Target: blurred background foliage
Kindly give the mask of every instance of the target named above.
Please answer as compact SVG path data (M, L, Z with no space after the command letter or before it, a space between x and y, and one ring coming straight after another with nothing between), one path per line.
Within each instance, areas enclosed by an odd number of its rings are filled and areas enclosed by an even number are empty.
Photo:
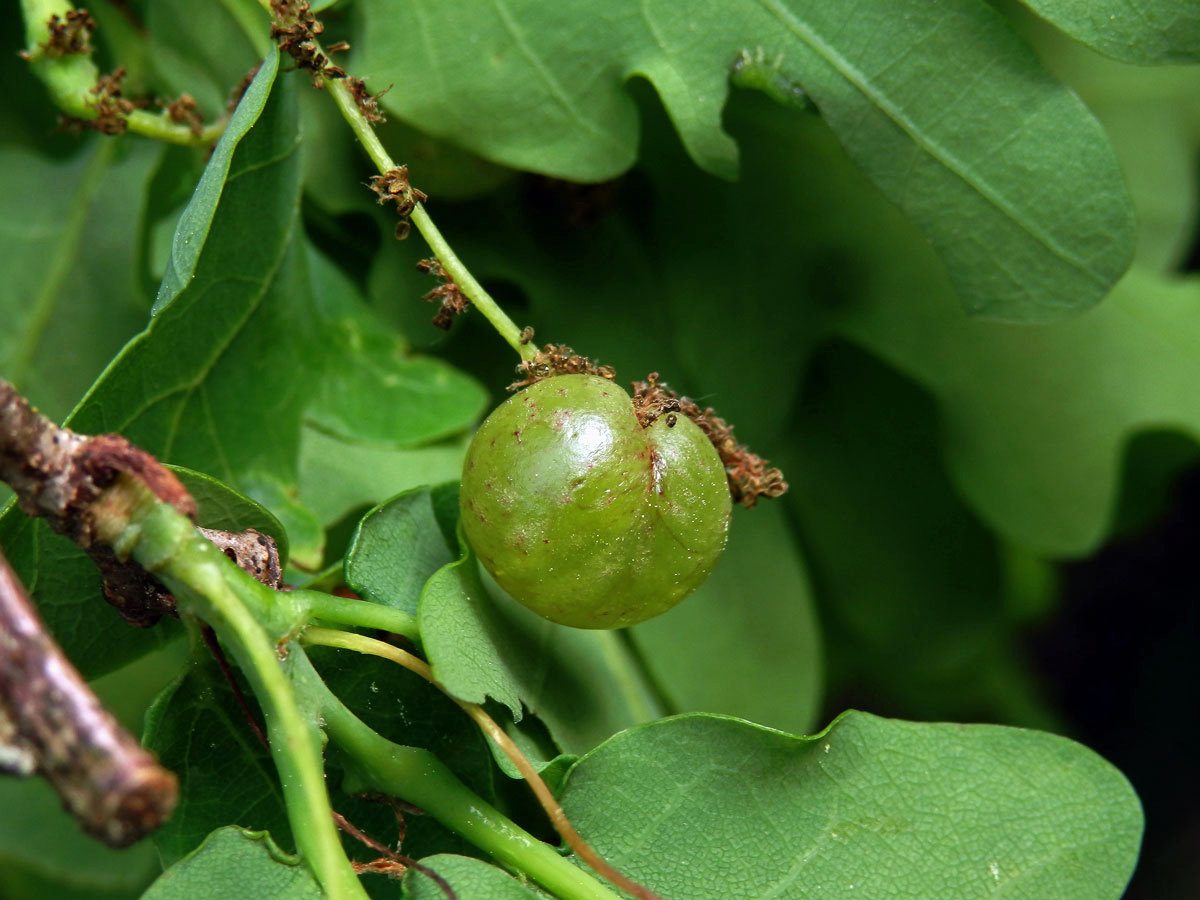
M1129 899L1198 896L1195 742L1200 632L1193 553L1200 530L1200 294L1196 183L1200 167L1200 65L1144 66L1103 57L1010 2L997 5L1051 74L1079 95L1108 135L1137 217L1129 270L1100 304L1044 325L970 318L963 309L964 272L936 251L939 238L901 212L812 104L778 102L789 81L688 106L655 69L622 88L634 104L609 148L567 135L557 147L532 125L501 126L509 102L535 119L545 109L526 96L456 108L427 58L443 47L458 60L471 54L465 18L439 21L418 51L370 1L327 9L327 38L356 46L345 65L377 90L394 81L380 138L411 170L444 234L518 323L614 366L625 382L653 371L736 424L740 438L784 469L793 487L784 500L735 518L732 547L709 585L680 609L632 631L628 639L667 710L708 709L733 713L790 731L813 731L847 706L910 719L996 722L1054 730L1098 750L1130 777L1147 808L1146 848ZM7 103L0 111L0 370L52 417L64 418L120 348L146 325L177 219L206 161L203 152L67 132L18 53L14 26L0 58ZM299 100L304 136L302 222L321 284L368 299L370 326L404 350L433 354L474 377L498 402L512 376L513 356L481 318L469 314L443 335L419 298L435 285L414 266L427 252L418 236L396 244L391 218L364 187L371 170L328 98L306 89ZM314 568L337 560L360 513L399 489L455 478L462 437L434 435L407 447L387 437L339 434L336 396L303 425L294 483L250 490L288 522L294 557ZM241 3L96 2L101 69L125 65L127 95L192 93L211 117L256 58L236 19ZM75 834L42 788L10 783L0 807L29 812L0 819L0 892L7 897L135 897L156 866L147 846L114 860ZM177 642L98 682L132 726L179 661ZM4 2L5 22L19 22L17 4ZM727 139L703 123L718 114Z

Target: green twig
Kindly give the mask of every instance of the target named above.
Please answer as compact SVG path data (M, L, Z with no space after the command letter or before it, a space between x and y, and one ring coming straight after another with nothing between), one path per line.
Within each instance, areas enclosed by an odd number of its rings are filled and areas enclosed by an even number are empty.
M365 900L366 895L344 853L334 823L324 780L321 733L317 722L318 710L292 687L297 660L288 651L288 641L310 617L304 598L273 590L253 580L197 531L189 520L156 498L142 482L123 474L93 505L97 536L123 558L131 558L158 577L174 594L180 613L194 616L210 625L246 675L263 710L273 759L280 777L290 823L302 855L330 900Z
M428 663L402 649L363 635L321 628L307 628L301 638L303 643L346 649L387 659L405 667L438 688L459 706L479 727L486 737L504 753L525 779L558 832L577 856L603 877L639 900L662 900L657 895L630 879L605 860L578 832L536 769L508 735L480 705L463 700L455 696L436 680Z
M310 610L311 617L345 626L383 630L416 640L419 634L416 618L403 611L377 603L364 600L341 597L316 591L296 590L292 595L301 595Z
M33 71L45 85L55 104L66 115L89 122L96 121L102 113L98 106L102 98L95 90L101 74L87 51L57 55L47 52L46 47L51 43L49 23L53 15L63 19L75 9L71 3L60 0L21 0L26 33L26 56ZM208 147L219 138L227 122L224 116L204 127L194 130L188 125L173 121L167 111L152 113L143 109L132 109L119 115L127 131L164 142L187 146Z
M321 695L320 712L330 738L352 759L345 787L349 792L379 792L411 802L511 869L522 872L564 900L619 900L618 895L589 873L573 865L550 846L536 839L472 792L430 750L391 743L362 722L333 695L309 663L307 673L300 672L298 660L295 678L306 694Z
M521 330L474 277L450 246L421 203L417 203L409 217L436 256L446 273L475 307L489 322L506 342L525 360L532 360L537 350L531 342L521 343ZM372 125L363 114L343 79L325 79L325 85L345 119L380 173L384 174L398 167L381 143Z

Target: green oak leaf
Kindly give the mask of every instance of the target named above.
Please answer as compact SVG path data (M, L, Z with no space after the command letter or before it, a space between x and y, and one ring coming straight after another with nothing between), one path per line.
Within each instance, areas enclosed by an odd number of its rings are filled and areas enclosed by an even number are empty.
M720 125L732 68L763 67L798 85L818 108L851 157L934 244L965 307L972 313L1019 320L1053 320L1097 303L1128 265L1135 233L1132 212L1111 147L1101 127L1070 90L1050 77L997 11L975 0L930 5L919 0L877 0L856 6L854 15L817 0L747 0L702 10L666 1L547 8L533 0L468 0L395 9L379 0L364 3L371 27L364 29L354 67L372 81L407 85L382 99L391 111L429 131L506 164L580 181L611 179L633 165L638 138L637 111L624 83L637 75L652 82L690 154L704 169L728 177L737 172L737 146Z
M437 484L459 477L467 444L467 438L456 438L416 448L399 450L344 441L317 429L306 427L302 430L299 462L298 493L303 502L323 524L331 524L354 510L376 505L386 498L422 485Z
M1168 279L1135 270L1120 283L1106 303L1079 318L1032 331L961 319L946 293L929 292L904 315L893 315L895 308L881 296L844 325L844 332L926 387L938 400L943 419L943 452L953 479L966 498L1003 537L1051 556L1082 556L1100 545L1113 518L1124 442L1139 430L1169 427L1200 437L1200 403L1196 394L1195 347L1200 345L1200 279Z
M1104 54L1129 63L1143 64L1200 63L1200 7L1189 0L1021 0L1033 11L1073 38Z
M331 376L322 379L304 415L307 423L344 441L394 449L407 449L448 437L464 430L482 414L487 395L480 383L436 358L409 354L405 341L362 303L350 278L314 251L310 255L310 269L324 335L323 353L340 362Z
M294 471L300 412L320 369L314 365L295 370L290 361L316 348L315 315L302 246L297 242L299 169L292 84L274 81L279 61L274 53L263 64L219 142L178 225L168 265L149 328L126 347L76 409L69 423L82 433L118 432L161 459L214 474L232 485L255 467L278 473Z
M324 895L308 868L298 859L282 853L266 831L254 832L231 826L218 829L208 836L200 847L184 859L174 864L155 881L143 896L141 900L320 900Z
M114 359L67 421L82 433L118 432L163 460L214 473L232 484L253 465L293 467L306 382L284 363L300 350L281 335L297 335L298 304L305 296L306 277L297 282L297 269L285 264L296 226L298 177L294 125L287 89L271 93L278 62L274 54L264 63L219 142L177 230L170 266L151 325ZM38 604L49 627L81 670L90 677L116 667L170 639L172 628L130 629L100 598L99 579L88 557L39 522L29 523L11 506L0 523L6 553ZM261 409L245 402L244 394L252 388L271 400ZM290 405L297 408L290 426L284 413ZM253 240L247 240L246 228L253 227Z
M1092 751L1059 736L999 726L913 723L848 712L814 737L798 737L729 718L698 714L675 717L623 732L581 759L571 771L562 798L568 816L599 853L631 877L666 897L762 900L822 896L989 898L999 895L1030 900L1118 900L1137 860L1143 824L1138 798L1122 775Z
M441 876L451 887L457 900L536 900L544 895L527 887L498 867L473 858L446 854L438 854L420 859L420 864ZM442 900L446 895L442 886L418 868L411 868L404 878L402 897L406 900Z
M1192 246L1199 174L1193 163L1200 144L1200 66L1147 67L1125 63L1097 54L1029 14L1015 21L1056 76L1071 85L1098 118L1112 142L1130 190L1138 222L1136 261L1164 274L1173 271L1185 261Z

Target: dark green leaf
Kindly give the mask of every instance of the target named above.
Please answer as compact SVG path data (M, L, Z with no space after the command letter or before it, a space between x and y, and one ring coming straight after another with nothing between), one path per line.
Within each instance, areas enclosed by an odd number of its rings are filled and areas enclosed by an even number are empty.
M300 414L317 371L306 367L304 378L289 364L302 349L314 315L302 311L310 296L302 255L297 262L293 250L298 194L295 124L289 89L271 91L278 62L274 54L263 65L218 145L177 232L171 266L149 328L125 347L73 413L69 424L82 433L118 432L163 460L213 472L232 485L257 465L281 477L294 470ZM92 676L114 668L159 644L166 636L163 627L135 633L99 600L99 581L88 558L38 524L28 531L10 510L2 527L10 558L44 612L48 624L81 670ZM24 532L21 552L14 548L17 535Z
M0 547L35 601L44 624L72 662L86 678L94 678L111 671L163 645L179 635L178 622L165 620L152 628L136 628L130 625L102 598L100 575L93 562L67 538L53 533L43 521L28 518L13 505L0 520Z
M206 117L213 118L224 110L228 97L259 58L245 29L256 31L262 44L269 34L270 20L264 10L251 0L235 0L214 4L196 4L180 0L156 0L145 7L145 43L157 81L165 93L174 97L186 92L195 98Z
M988 898L998 894L1035 900L1117 900L1137 861L1142 828L1141 808L1130 786L1115 769L1091 751L1062 737L996 726L909 723L851 711L817 736L803 739L736 720L699 714L665 720L622 733L579 761L570 774L563 798L567 814L600 854L641 883L670 898L795 898L817 896Z
M197 848L214 829L233 824L252 829L268 830L282 844L290 847L292 839L280 786L270 756L253 731L230 686L203 644L197 645L185 672L157 698L147 713L144 742L158 757L161 763L179 775L179 800L172 818L153 835L153 842L166 865L171 865ZM243 693L251 696L243 681Z
M784 730L802 732L814 726L822 698L822 643L806 575L780 506L764 504L751 512L737 508L730 526L729 545L708 580L679 606L632 629L632 637L657 685L664 690L674 710L726 713Z
M1051 556L1074 556L1089 552L1101 542L1113 515L1122 445L1129 434L1169 422L1190 435L1200 434L1200 409L1196 404L1193 349L1200 340L1200 322L1194 314L1200 290L1198 279L1165 279L1136 270L1123 280L1103 306L1071 321L1031 331L998 324L964 321L942 293L928 292L901 315L883 290L844 331L926 387L937 398L943 419L944 452L954 483L988 522L1006 538Z
M792 481L788 497L823 594L823 616L832 644L839 681L868 682L887 696L904 698L904 710L936 717L969 716L989 701L977 691L943 707L912 707L925 694L931 702L946 704L948 687L955 695L980 672L980 656L1003 624L1004 608L1000 592L1000 559L995 540L957 497L938 457L938 418L927 396L863 352L837 345L818 355L811 367L795 428L779 461Z
M136 898L161 868L149 841L121 851L110 849L84 833L63 809L61 801L47 782L39 778L21 779L7 777L0 780L0 805L10 813L0 817L0 894L8 900L111 900Z
M457 900L534 900L541 895L530 890L501 869L477 859L447 854L440 854L422 859L420 864L431 869L447 881L454 891ZM444 900L446 895L442 887L433 879L416 869L411 869L405 878L402 896L406 900Z
M1134 220L1119 171L1105 134L1071 91L1054 81L995 11L974 0L937 4L880 0L858 6L850 19L828 4L799 0L733 3L722 11L719 27L671 3L603 5L603 27L580 28L581 10L523 0L498 6L475 0L439 4L435 20L421 4L397 9L369 0L359 66L380 80L407 86L384 97L390 109L408 120L501 162L582 181L609 179L633 164L638 131L635 107L623 90L625 79L638 74L653 82L692 157L710 171L729 176L736 171L736 146L719 125L731 68L740 60L769 67L803 87L858 165L926 234L938 250L968 311L1021 320L1048 320L1092 305L1102 297L1130 262Z
M289 363L309 349L314 318L304 253L296 238L299 173L293 92L282 82L272 91L278 58L270 56L234 114L177 229L169 266L149 329L126 347L74 413L70 424L84 433L116 431L163 459L211 473L236 486L242 476L258 467L282 476L294 470L300 413L318 368L294 369Z
M282 853L266 832L252 832L234 827L225 827L213 832L194 853L171 867L144 894L142 900L321 900L324 894L308 869L297 860Z
M1140 64L1200 62L1200 6L1189 0L1021 0L1032 10L1074 38L1102 53L1127 62Z
M135 138L90 141L72 160L54 161L17 147L0 147L0 322L0 374L19 388L48 415L60 421L124 343L145 326L148 304L137 272L139 231L151 177L163 155L162 147Z

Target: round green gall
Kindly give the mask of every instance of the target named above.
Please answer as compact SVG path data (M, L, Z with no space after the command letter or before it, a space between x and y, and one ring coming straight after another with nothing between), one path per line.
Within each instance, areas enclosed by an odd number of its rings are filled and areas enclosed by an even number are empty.
M483 564L505 590L530 609L557 623L583 628L619 628L642 621L669 610L704 581L725 546L732 502L723 465L707 436L685 415L668 414L643 429L628 394L613 382L592 375L563 375L537 382L506 400L482 424L466 453L460 499L465 535Z

